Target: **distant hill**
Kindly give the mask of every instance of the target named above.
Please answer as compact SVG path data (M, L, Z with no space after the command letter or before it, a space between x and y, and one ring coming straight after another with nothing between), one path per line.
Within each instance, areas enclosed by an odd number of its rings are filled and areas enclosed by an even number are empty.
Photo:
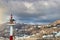
M0 31L1 31L6 28L10 26L6 25L9 23L7 22L8 23L0 24ZM17 24L13 27L19 29L20 29L24 26L28 24L24 24L16 23Z

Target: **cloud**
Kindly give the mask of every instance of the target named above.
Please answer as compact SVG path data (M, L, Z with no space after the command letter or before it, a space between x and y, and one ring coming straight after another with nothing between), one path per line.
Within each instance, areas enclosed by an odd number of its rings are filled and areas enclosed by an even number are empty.
M0 4L2 4L0 6L2 5L4 7L7 9L5 13L6 14L3 14L5 19L6 16L8 19L8 17L11 13L15 16L17 20L22 22L25 23L41 23L39 24L44 23L50 23L58 19L60 19L59 16L60 18L59 14L60 16L60 0L0 0ZM5 20L5 21L6 21L7 20ZM1 8L1 7L0 7L0 8Z

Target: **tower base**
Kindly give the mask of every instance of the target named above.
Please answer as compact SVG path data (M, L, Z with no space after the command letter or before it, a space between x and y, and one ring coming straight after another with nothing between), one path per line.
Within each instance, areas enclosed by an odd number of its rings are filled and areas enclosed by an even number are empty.
M10 36L10 40L13 40L13 36Z

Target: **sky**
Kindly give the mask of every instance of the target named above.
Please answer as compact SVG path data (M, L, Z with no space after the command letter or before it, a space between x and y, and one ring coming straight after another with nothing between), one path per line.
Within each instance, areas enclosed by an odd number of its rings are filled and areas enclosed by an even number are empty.
M55 20L59 20L60 18L60 0L0 0L0 23L2 23L7 22L9 18L11 13L13 14L14 18L15 20L16 18L16 22L22 23L35 24L45 24L54 22Z

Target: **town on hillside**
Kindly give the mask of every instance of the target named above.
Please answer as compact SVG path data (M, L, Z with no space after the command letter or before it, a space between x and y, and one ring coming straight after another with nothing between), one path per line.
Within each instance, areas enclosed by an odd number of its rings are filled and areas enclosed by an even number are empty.
M24 23L22 24L21 23L15 23L15 20L13 19L13 17L11 13L11 16L9 22L0 25L0 27L2 27L0 28L0 40L60 40L60 20L57 20L49 24L46 24L46 25L43 24L42 25L38 25L38 24L37 25L25 24ZM2 29L1 28L2 28Z

